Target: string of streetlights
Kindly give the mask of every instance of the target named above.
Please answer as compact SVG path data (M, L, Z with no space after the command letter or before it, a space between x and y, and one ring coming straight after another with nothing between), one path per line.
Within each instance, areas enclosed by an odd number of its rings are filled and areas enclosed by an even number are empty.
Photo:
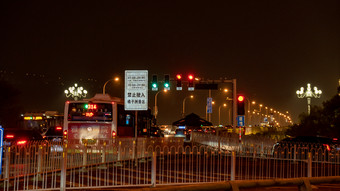
M254 114L255 115L259 116L259 123L261 123L262 119L261 117L267 118L267 121L263 120L263 122L267 122L270 123L268 120L269 117L271 117L271 123L277 126L281 126L282 124L281 120L278 118L282 117L286 122L287 123L291 124L293 123L288 111L287 111L284 113L269 107L262 104L258 104L258 110L255 108L251 109L251 108L252 107L248 108L248 115L249 115L253 118ZM251 105L255 106L256 105L256 101L251 101ZM266 112L265 114L261 113L263 111L262 108L264 108ZM252 124L254 124L252 120L254 120L252 119L249 122ZM275 116L273 115L277 115L277 119Z

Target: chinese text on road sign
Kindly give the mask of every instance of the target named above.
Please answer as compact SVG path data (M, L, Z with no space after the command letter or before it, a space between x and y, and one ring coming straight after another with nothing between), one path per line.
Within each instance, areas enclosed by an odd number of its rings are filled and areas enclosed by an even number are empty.
M125 110L147 110L148 108L148 71L146 70L126 70L125 73L125 90L124 105Z

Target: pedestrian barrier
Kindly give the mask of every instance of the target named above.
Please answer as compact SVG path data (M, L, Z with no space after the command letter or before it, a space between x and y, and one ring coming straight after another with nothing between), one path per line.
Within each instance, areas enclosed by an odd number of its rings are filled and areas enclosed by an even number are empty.
M197 184L238 180L253 180L288 179L306 177L340 176L340 160L339 151L328 152L316 146L306 151L305 145L299 145L273 148L263 144L244 144L237 146L235 142L228 144L234 147L222 147L228 143L224 141L221 148L199 144L184 144L183 139L171 138L161 138L147 139L139 138L138 140L132 139L119 139L109 142L101 141L102 144L94 145L57 142L32 142L24 146L18 146L4 147L3 173L0 177L0 189L7 190L54 190L121 187L151 186L166 185Z
M312 191L312 184L315 185L326 183L340 183L340 176L334 177L321 177L305 178L307 177L301 178L282 179L256 180L248 180L230 181L213 183L195 184L182 186L157 188L149 188L137 189L134 191L151 191L155 190L162 191L213 191L227 190L238 191L243 188L274 187L294 186L298 187L299 191Z

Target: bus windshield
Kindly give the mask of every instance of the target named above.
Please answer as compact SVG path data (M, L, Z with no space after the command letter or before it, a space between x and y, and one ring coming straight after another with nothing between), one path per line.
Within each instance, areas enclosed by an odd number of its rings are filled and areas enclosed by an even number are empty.
M68 115L68 121L112 121L112 104L108 103L71 103L69 104Z

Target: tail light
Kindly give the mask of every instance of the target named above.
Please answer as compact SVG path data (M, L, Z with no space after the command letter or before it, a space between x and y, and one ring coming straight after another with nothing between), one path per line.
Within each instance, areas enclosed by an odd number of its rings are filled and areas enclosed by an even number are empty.
M58 126L57 125L56 130L62 130L62 127Z
M323 146L325 146L328 152L329 151L331 150L329 145L327 144L323 144Z
M116 136L116 132L114 131L112 131L112 137L115 138Z
M10 134L8 136L7 134L5 138L11 139L14 138L14 135Z
M199 129L198 131L201 132L203 130Z
M25 140L21 140L17 142L17 145L24 145L28 142Z

